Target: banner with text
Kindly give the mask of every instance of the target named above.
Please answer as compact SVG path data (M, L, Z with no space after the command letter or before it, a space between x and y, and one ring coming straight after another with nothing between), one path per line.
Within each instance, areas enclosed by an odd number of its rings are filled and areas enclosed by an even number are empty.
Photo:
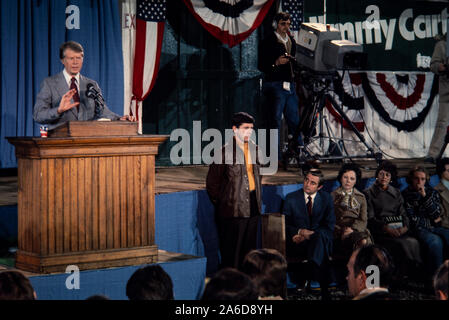
M311 1L304 1L304 22L312 22L327 23L340 30L343 38L363 45L363 49L368 55L367 70L386 71L424 71L428 70L435 42L434 36L445 34L447 30L448 10L448 2L397 0L399 1L373 0L363 0L359 1L347 0L327 1L324 17L323 2Z

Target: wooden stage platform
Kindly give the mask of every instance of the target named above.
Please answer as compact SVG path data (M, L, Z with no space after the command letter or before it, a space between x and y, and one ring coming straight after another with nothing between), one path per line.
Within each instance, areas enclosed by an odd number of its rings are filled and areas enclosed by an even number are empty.
M163 250L158 250L158 258L156 263L179 262L191 259L196 259L200 257L181 253L170 252ZM5 270L17 270L21 272L28 277L33 276L48 275L49 273L42 274L40 273L36 273L18 269L13 266L14 262L14 258L9 258L1 260L0 267L0 271ZM56 272L52 274L60 274Z
M208 167L199 165L197 166L156 167L156 194L161 194L205 189L205 183ZM287 171L281 169L274 175L262 177L262 185L281 185L301 183L303 182L302 172L295 166L290 166ZM0 206L17 204L17 176L4 176L0 178ZM406 160L392 160L397 166L399 170L399 176L405 176L410 168L418 164L425 166L429 171L431 175L435 173L435 165L422 162L424 159L408 159ZM326 180L334 180L337 176L341 163L322 163L320 167L324 175ZM361 160L355 162L361 166L362 172L362 178L370 178L374 176L377 165L375 161Z

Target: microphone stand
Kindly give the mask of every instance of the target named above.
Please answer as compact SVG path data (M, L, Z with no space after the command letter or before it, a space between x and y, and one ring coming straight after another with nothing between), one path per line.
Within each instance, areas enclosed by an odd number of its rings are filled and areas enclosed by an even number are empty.
M104 102L99 98L97 97L94 99L95 103L95 115L94 119L100 119L100 114L102 114L104 109Z
M100 119L101 118L100 115L101 114L103 113L105 101L104 100L100 93L97 92L91 89L89 89L87 93L87 95L88 97L93 99L95 103L95 109L94 116L94 120Z

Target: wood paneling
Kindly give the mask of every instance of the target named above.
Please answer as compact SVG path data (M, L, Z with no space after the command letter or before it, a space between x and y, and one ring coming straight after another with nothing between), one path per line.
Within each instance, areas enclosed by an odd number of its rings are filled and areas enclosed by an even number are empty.
M263 214L261 217L262 242L262 248L273 249L277 250L284 256L286 256L286 249L285 216L280 213L271 213L267 214Z
M142 252L158 252L154 240L154 217L155 151L158 145L168 137L138 136L136 140L98 137L97 142L94 137L69 139L63 138L9 138L10 142L16 146L18 160L19 212L19 231L17 261L17 266L25 270L42 272L65 271L66 265L79 263L85 268L98 268L116 265L125 265L132 262L151 263L155 257L142 255ZM78 152L73 152L71 156L58 150L74 150L78 147L89 152L84 157ZM93 157L92 146L99 146ZM137 252L142 256L131 256ZM128 150L135 150L131 155ZM109 144L113 145L114 153ZM138 248L147 248L142 251Z
M49 234L54 233L55 235L55 240L56 253L63 253L63 236L64 232L63 215L63 174L62 170L63 164L64 159L56 159L55 174L56 178L55 183L54 195L55 193L55 221L54 230L49 230ZM19 163L21 160L19 157ZM19 170L19 176L21 175ZM19 215L20 217L20 210ZM19 248L20 250L20 243Z

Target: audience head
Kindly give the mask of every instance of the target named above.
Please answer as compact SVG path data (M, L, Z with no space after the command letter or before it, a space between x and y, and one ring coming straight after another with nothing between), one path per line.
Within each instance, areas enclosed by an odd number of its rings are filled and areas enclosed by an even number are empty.
M174 300L173 291L173 285L170 277L159 265L155 264L156 265L150 265L139 269L135 271L128 281L126 287L126 294L130 300Z
M430 178L428 173L426 169L424 167L420 166L416 166L410 170L406 178L406 181L412 189L417 191L425 187L426 182L428 182Z
M363 290L367 288L367 284L366 282L367 278L370 274L366 275L367 267L371 265L377 266L379 269L379 285L384 288L388 288L394 269L394 265L391 257L387 250L377 245L368 245L355 250L351 256L347 265L348 272L347 279L349 292L352 296L356 296Z
M224 268L217 272L210 280L207 284L203 293L202 300L208 301L219 300L258 300L258 292L255 285L247 275L233 268Z
M376 174L375 175L376 179L376 183L382 187L385 188L391 183L396 183L397 175L397 167L391 161L385 160L380 164L376 170Z
M438 269L435 274L433 284L435 292L436 295L438 300L447 300L449 299L448 288L449 284L448 280L449 274L448 275L449 264L449 260L446 260Z
M0 272L0 300L36 300L36 294L28 278L24 276L21 272L9 270Z
M259 292L259 297L279 296L286 300L286 287L287 263L284 257L277 250L271 249L259 249L257 250L253 250L248 253L245 258L242 265L241 270L251 278Z
M320 169L317 169L313 168L308 171L307 171L305 176L303 188L305 193L309 195L313 194L320 190L323 186L324 182L324 177Z
M343 189L348 190L352 189L355 185L356 187L359 182L360 184L362 174L360 169L358 165L353 163L346 163L340 168L337 179L338 181L341 185Z
M449 181L449 158L445 157L437 161L436 170L436 172L440 178L440 179L444 179L447 181Z

